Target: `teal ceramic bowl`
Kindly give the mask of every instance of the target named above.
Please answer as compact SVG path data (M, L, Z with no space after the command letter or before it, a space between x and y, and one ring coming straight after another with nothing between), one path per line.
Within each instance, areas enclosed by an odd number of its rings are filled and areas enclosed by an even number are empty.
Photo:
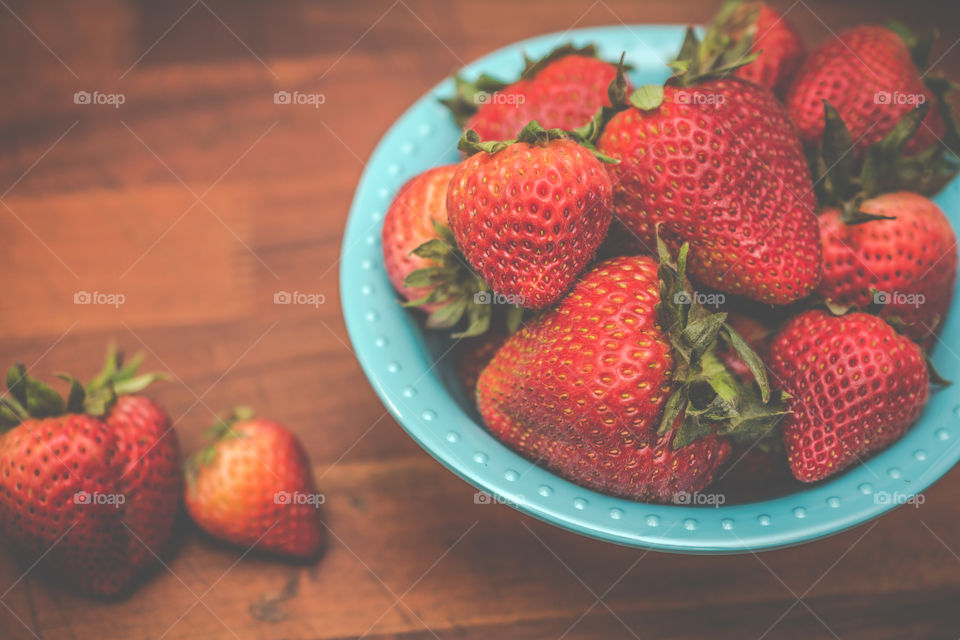
M839 476L782 497L745 504L713 506L643 504L600 494L565 481L519 456L490 435L455 383L447 338L422 332L415 314L400 307L386 275L381 255L380 236L383 217L396 191L409 178L433 166L458 161L457 143L459 132L437 99L453 92L453 82L449 78L423 96L396 121L374 151L356 191L342 244L340 280L343 310L352 343L368 379L392 415L419 444L452 471L482 491L526 513L569 530L619 544L685 553L736 553L794 545L836 533L877 517L923 491L952 467L960 457L960 383L934 394L919 422L895 445ZM682 26L626 25L570 31L533 38L491 53L468 66L466 75L486 72L508 78L522 70L522 52L538 57L562 42L597 43L604 58L617 59L623 50L635 68L630 77L634 85L664 81L669 74L664 62L672 57L684 36ZM960 381L960 361L950 345L960 345L960 310L956 299L933 359L946 378ZM936 199L956 226L960 212L960 183L954 181Z

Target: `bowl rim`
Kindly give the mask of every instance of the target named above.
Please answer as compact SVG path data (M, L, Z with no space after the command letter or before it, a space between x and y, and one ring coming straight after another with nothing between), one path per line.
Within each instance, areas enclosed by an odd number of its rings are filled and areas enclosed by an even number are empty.
M453 90L449 76L424 94L394 122L373 151L358 184L348 217L340 254L341 303L348 332L362 370L389 412L417 443L450 470L488 496L479 501L504 502L533 517L583 535L628 546L673 552L709 554L748 553L797 545L845 531L903 504L922 504L922 493L960 460L960 432L955 432L960 403L947 389L934 394L920 419L897 443L843 473L789 495L756 502L711 507L642 503L609 496L575 485L529 462L498 441L454 400L434 370L436 366L411 312L400 308L383 270L379 240L383 213L404 178L401 166L410 149L432 138L439 109L436 98ZM506 67L519 71L522 50L539 56L561 42L597 43L602 57L617 58L629 39L639 40L644 48L628 53L628 61L650 63L650 52L669 55L679 45L685 26L648 24L582 28L532 37L495 50L468 64L461 72L469 78L480 72L504 73ZM934 349L934 360L947 377L960 374L955 362L944 362L944 348ZM958 178L933 199L960 201L960 182ZM953 308L942 334L960 337L960 322ZM400 372L421 373L412 384ZM517 487L537 487L530 495L520 494ZM428 168L416 165L410 176Z

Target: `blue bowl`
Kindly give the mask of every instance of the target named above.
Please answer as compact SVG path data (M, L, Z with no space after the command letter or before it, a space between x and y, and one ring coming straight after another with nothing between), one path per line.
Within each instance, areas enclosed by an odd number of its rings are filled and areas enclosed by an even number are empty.
M453 82L448 78L420 99L398 119L377 146L356 190L342 245L340 281L343 311L352 343L368 379L392 415L420 445L451 470L476 487L530 515L582 534L625 545L686 553L733 553L795 545L839 532L876 517L927 488L960 459L960 383L934 394L918 423L895 445L843 474L783 497L751 503L713 507L643 504L600 494L568 482L524 459L498 441L487 431L455 381L447 337L423 332L414 313L401 309L383 267L380 240L382 219L397 189L409 178L433 166L457 161L458 130L437 98L453 93ZM603 57L613 60L624 50L635 69L630 78L635 85L664 81L669 75L664 63L677 51L685 30L682 26L626 25L569 31L532 38L487 55L466 68L468 77L482 71L503 77L515 76L522 70L522 52L538 57L562 42L597 43ZM935 365L949 379L960 380L960 361L948 346L960 343L960 303L956 298L934 354ZM953 222L960 216L960 181L954 181L935 199Z

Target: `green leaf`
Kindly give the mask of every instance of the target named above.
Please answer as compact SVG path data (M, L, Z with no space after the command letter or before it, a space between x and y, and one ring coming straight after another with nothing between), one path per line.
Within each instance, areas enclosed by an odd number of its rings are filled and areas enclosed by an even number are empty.
M722 312L708 315L702 319L688 324L682 331L683 340L691 349L691 361L697 361L713 344L725 322L727 314Z
M478 336L483 334L489 329L492 313L492 305L488 304L481 304L474 302L470 302L467 307L467 312L468 324L467 329L462 332L453 334L452 337L456 339L461 338Z
M904 147L920 127L930 108L929 103L924 103L908 111L886 136L867 150L860 176L861 192L864 199L890 190L892 186L896 185L898 161Z
M63 399L57 391L44 383L29 376L25 378L26 384L26 408L31 417L40 418L55 416L63 414L65 407Z
M168 374L160 372L150 372L133 377L122 379L114 385L114 389L117 395L125 395L138 393L144 390L150 385L155 382L162 381L170 381L171 377Z
M407 275L403 283L405 287L414 288L432 287L450 279L458 273L456 267L425 267L415 270Z
M18 406L12 398L0 398L0 431L4 432L16 426L22 422L24 418L22 412L22 408Z
M443 264L451 254L451 250L450 245L440 238L432 238L412 250L410 254Z
M27 374L26 367L21 363L17 363L8 370L6 382L10 395L22 406L26 407L27 401L26 386Z
M684 412L688 403L688 398L689 388L687 384L681 384L671 395L667 400L664 407L664 412L657 430L658 434L662 435L668 432L674 425L679 416Z
M942 376L936 368L928 354L925 354L925 359L929 377L931 384L942 386L951 386L952 382Z
M740 394L741 404L738 414L722 426L718 433L733 437L736 442L753 442L768 436L778 427L785 416L791 413L779 393L766 402L762 400L755 384L744 388Z
M662 104L664 96L664 87L661 85L654 85L650 84L639 87L630 94L629 99L630 104L639 109L645 111L650 111L656 109Z
M855 194L856 188L853 182L856 160L856 156L853 152L854 144L847 127L837 110L827 101L823 99L824 115L824 129L819 148L822 164L817 167L818 188L821 204L838 204Z
M515 141L483 141L477 132L471 129L467 129L463 133L458 143L458 149L469 156L479 152L483 152L492 154L504 149Z
M729 324L725 324L723 328L723 335L740 358L748 367L755 378L760 389L763 402L766 402L769 398L771 390L766 371L766 366L758 355L742 337Z
M66 374L61 373L57 376L66 381L71 385L68 394L65 409L67 413L82 413L84 410L84 403L86 395L86 391L81 383L73 377Z
M674 437L672 444L674 450L679 449L690 444L696 440L713 434L715 430L712 422L701 420L700 416L688 413L684 418L680 427Z
M426 322L426 326L431 329L448 329L456 325L464 315L469 303L466 298L459 298L433 312L429 315Z
M505 321L508 333L513 334L521 327L523 321L524 309L518 306L510 304L506 308L506 316Z

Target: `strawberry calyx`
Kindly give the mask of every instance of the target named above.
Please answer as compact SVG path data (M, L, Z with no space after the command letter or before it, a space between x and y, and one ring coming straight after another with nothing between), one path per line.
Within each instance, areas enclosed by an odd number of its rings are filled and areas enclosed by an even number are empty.
M666 328L674 354L673 392L667 400L658 430L660 434L666 433L681 419L680 425L673 441L675 449L712 434L729 436L738 441L754 441L768 434L788 411L781 393L771 387L764 364L757 354L727 321L726 312L709 312L700 302L685 274L689 248L686 242L682 245L675 260L666 244L658 233L660 296L657 310L661 325ZM755 380L744 384L724 364L716 352L722 345L730 347L749 368Z
M217 421L205 430L203 435L207 443L187 459L185 466L185 475L190 487L194 486L197 475L202 468L211 465L217 456L217 444L225 439L242 437L233 428L237 423L252 419L255 411L249 406L238 406L233 408L223 416L218 416Z
M511 84L488 74L479 74L475 80L467 80L459 73L453 76L455 85L453 95L439 100L450 112L458 126L463 127L472 115L476 113L489 95L505 88ZM569 42L557 47L539 59L531 59L524 53L524 69L513 82L534 79L547 65L566 56L575 55L597 58L596 45L590 44L580 48Z
M960 160L942 145L935 145L915 155L904 155L904 147L921 126L930 108L926 102L907 112L887 135L869 148L861 161L852 153L854 143L847 127L839 113L828 101L824 101L824 131L817 149L810 154L810 163L820 206L840 208L842 219L848 224L857 224L892 217L866 213L861 209L863 202L883 193L903 190L928 195L936 193L954 178L960 170Z
M535 120L530 121L520 132L516 139L501 141L484 141L477 132L471 129L464 131L458 143L458 149L468 156L478 153L485 153L494 154L516 143L525 143L533 145L545 146L555 140L565 139L573 141L589 150L599 160L607 164L618 164L620 161L598 151L594 143L600 134L604 118L605 108L600 108L590 120L582 126L572 130L567 130L556 128L547 130Z
M99 417L106 415L119 396L138 393L156 381L169 379L168 375L156 372L137 374L137 370L143 359L143 353L138 353L127 363L123 363L123 355L112 343L108 348L104 369L85 385L68 374L61 373L56 375L70 384L66 399L50 386L28 375L25 365L17 363L8 370L6 381L8 393L0 398L0 430L10 429L29 419L39 419L67 414L86 414Z
M411 254L433 261L434 265L415 270L406 276L403 286L411 288L429 288L429 293L421 298L403 303L404 307L418 307L426 305L442 305L430 313L426 321L427 328L440 330L453 328L466 318L466 328L451 336L455 338L472 337L486 333L494 319L501 317L509 333L515 332L522 320L523 309L513 304L502 303L482 278L475 272L457 247L455 239L449 228L439 222L433 221L436 236L414 249Z
M758 52L751 52L754 36L748 28L735 37L715 21L706 31L702 42L692 27L688 27L684 41L676 58L668 64L674 73L666 82L673 86L689 87L709 80L721 78L738 69L753 62L758 57ZM728 9L726 8L720 12L731 11L734 15L739 8L735 7ZM745 20L751 18L748 10ZM757 21L754 14L753 22Z

